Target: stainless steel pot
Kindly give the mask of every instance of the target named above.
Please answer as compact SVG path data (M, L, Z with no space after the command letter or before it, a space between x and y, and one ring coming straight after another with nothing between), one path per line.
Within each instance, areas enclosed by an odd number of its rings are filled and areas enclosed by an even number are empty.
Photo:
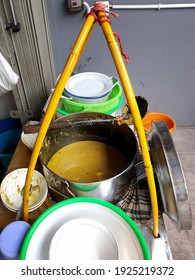
M115 118L113 116L113 121L108 121L112 116L101 113L75 113L59 119L69 123L69 126L63 129L48 130L40 154L40 159L43 167L43 171L49 186L50 192L53 197L56 201L60 201L72 197L82 196L99 198L116 204L121 198L130 186L129 185L131 172L136 158L137 150L137 140L132 130L126 124L118 125L114 122ZM88 140L99 141L111 145L123 154L127 159L129 163L128 167L119 174L106 180L90 183L80 183L64 179L57 175L48 168L47 165L51 157L61 148L71 143L77 142L83 140ZM95 120L100 120L99 122L90 122L90 120ZM81 123L77 122L82 119Z

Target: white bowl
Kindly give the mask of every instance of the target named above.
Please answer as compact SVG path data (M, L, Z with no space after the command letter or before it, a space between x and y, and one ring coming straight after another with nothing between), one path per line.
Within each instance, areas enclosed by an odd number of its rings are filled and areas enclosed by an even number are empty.
M14 212L17 212L22 202L23 196L21 192L25 184L25 181L27 173L28 168L20 168L22 169L17 169L9 173L3 180L1 184L0 192L2 201L5 207ZM35 170L34 171L31 182L32 188L32 192L30 196L29 194L29 212L33 211L39 207L45 200L47 196L48 190L48 188L46 180L44 176L39 172Z

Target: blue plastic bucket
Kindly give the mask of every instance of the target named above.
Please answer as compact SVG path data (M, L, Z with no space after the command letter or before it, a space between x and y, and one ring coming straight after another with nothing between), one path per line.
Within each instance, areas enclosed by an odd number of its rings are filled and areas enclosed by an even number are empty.
M1 163L3 167L7 169L13 156L14 152L19 141L21 136L22 130L20 129L11 129L13 130L8 130L5 132L0 134L0 163Z
M14 129L22 129L22 127L20 119L7 118L5 119L0 120L0 134L5 132L6 131Z

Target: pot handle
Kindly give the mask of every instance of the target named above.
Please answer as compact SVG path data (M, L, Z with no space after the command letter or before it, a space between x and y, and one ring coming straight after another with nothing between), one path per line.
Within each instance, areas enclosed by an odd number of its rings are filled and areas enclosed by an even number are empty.
M113 76L109 78L112 80L113 84L111 88L111 89L119 83L119 80L115 77Z
M69 97L61 95L61 97L59 98L71 100L74 98L70 97Z
M69 189L70 185L69 185L68 181L64 181L64 182L66 185L66 187L64 187L67 192L72 196L70 197L76 197L74 193Z
M144 166L144 162L142 161L134 165L137 179L138 181L144 178L146 178L145 168Z
M47 104L47 108L48 106L49 102L54 91L54 89L51 89L51 93L46 104ZM70 97L61 95L60 100L61 98L64 99L72 100L74 98ZM46 106L46 105L45 104L45 106ZM44 108L45 108L45 107L44 106Z
M50 189L54 192L61 196L65 199L69 199L69 197L68 197L62 193L55 189L50 185L49 184L49 189Z

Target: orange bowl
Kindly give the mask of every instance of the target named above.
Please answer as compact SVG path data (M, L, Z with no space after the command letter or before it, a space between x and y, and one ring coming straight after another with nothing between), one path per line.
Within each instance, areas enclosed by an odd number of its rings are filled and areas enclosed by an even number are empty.
M167 125L168 128L171 133L176 129L176 123L173 119L173 118L163 113L159 112L150 112L146 114L142 121L143 122L143 126L146 133L151 131L152 121L155 122L164 121Z

